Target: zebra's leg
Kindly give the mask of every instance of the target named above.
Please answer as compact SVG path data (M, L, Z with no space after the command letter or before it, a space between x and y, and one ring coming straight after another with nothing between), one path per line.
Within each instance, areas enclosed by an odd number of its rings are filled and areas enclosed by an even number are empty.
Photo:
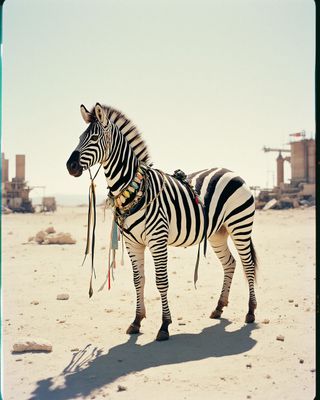
M223 311L223 307L228 306L228 300L230 288L236 264L235 260L231 253L227 243L228 235L226 228L223 225L221 229L208 239L213 249L220 261L223 267L224 271L224 277L222 289L219 300L217 304L216 309L211 313L210 317L215 319L220 318Z
M156 281L156 285L161 297L162 307L162 324L156 338L157 341L163 341L169 339L169 334L168 327L172 321L167 298L167 294L169 285L168 283L167 264L168 255L167 246L167 242L162 239L160 244L149 245L151 253L152 254L155 266Z
M128 328L126 332L128 334L136 334L140 332L141 323L142 319L146 317L146 313L144 301L144 287L145 283L144 266L144 254L145 246L143 245L128 243L126 243L126 247L132 264L133 272L133 278L136 291L137 300L136 305L136 313L135 318Z
M239 254L247 278L249 289L249 294L248 313L246 314L245 323L251 323L255 321L255 315L254 313L257 306L257 303L255 295L254 284L256 273L257 262L256 255L252 242L251 237L244 234L244 236L235 236L233 233L232 238Z

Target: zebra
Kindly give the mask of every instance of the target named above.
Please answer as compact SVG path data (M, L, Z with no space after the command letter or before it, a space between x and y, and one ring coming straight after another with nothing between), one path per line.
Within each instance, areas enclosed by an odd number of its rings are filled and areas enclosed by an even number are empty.
M225 168L215 168L205 169L188 175L185 180L152 167L147 147L138 129L123 113L113 107L97 104L89 111L84 105L80 106L81 115L88 127L81 135L79 143L67 161L68 173L75 177L81 176L82 172L97 164L102 164L117 222L120 227L133 269L133 277L136 293L136 307L135 318L126 331L129 335L140 333L141 322L146 316L144 297L145 276L144 271L144 251L147 246L152 254L155 267L156 285L161 297L162 309L162 323L156 337L157 341L169 340L169 326L172 322L167 296L169 284L167 271L168 253L167 246L186 247L208 241L224 268L224 277L221 293L215 309L211 313L210 318L220 319L224 307L228 305L229 292L236 264L227 242L230 235L240 257L248 283L249 291L248 311L245 320L246 324L254 322L257 304L254 288L257 265L257 258L251 237L255 208L253 195L242 178L235 173Z

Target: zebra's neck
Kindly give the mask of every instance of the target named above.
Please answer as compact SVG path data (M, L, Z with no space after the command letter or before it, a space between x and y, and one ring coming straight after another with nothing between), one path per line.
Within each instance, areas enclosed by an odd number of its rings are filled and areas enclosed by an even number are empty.
M111 135L110 152L108 157L104 165L104 171L108 186L112 195L117 196L128 186L133 179L138 169L138 160L126 138L121 133L116 126L113 126Z

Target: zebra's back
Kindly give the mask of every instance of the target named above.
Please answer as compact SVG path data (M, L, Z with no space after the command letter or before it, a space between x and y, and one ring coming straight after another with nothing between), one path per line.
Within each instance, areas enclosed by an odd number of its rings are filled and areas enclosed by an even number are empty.
M213 168L191 174L188 177L202 201L208 216L207 238L219 230L222 225L227 225L232 222L254 212L254 201L252 193L242 178L235 173L225 168Z

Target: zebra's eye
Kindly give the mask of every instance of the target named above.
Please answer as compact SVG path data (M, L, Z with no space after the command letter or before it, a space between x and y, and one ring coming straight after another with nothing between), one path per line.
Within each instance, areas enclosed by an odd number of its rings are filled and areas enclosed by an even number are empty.
M95 134L97 135L93 135L91 136L91 140L96 141L98 140L99 136L100 135Z

